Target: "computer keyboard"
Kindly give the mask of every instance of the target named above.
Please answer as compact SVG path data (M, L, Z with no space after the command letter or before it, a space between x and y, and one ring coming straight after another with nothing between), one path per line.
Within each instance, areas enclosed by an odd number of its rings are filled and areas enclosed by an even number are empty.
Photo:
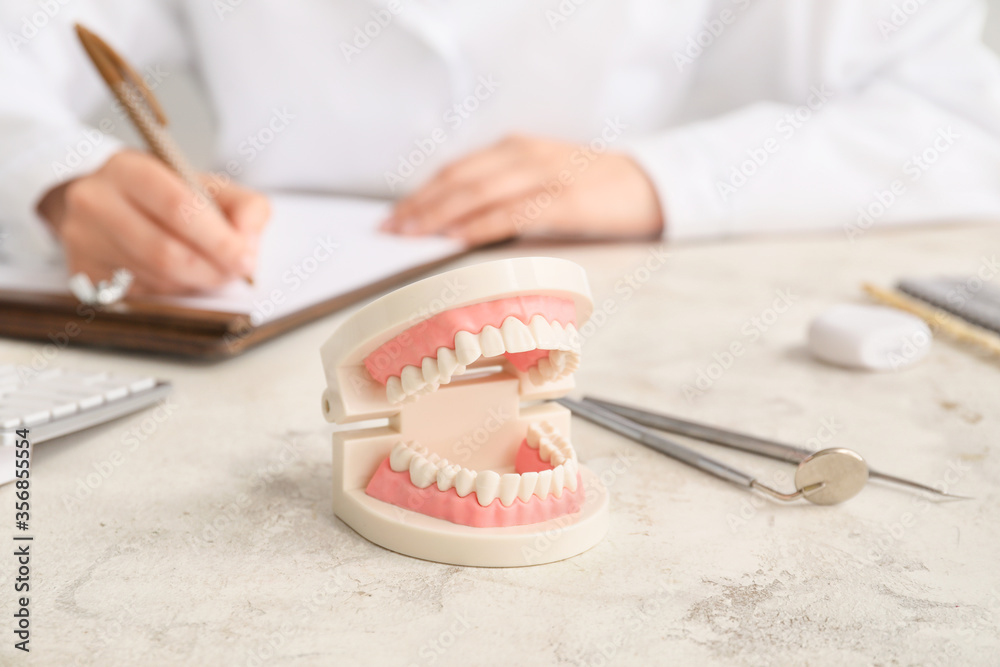
M147 406L165 397L171 389L170 384L151 377L95 372L72 371L61 368L46 369L40 372L12 365L0 365L0 485L13 479L13 453L17 430L28 428L32 445L109 421Z

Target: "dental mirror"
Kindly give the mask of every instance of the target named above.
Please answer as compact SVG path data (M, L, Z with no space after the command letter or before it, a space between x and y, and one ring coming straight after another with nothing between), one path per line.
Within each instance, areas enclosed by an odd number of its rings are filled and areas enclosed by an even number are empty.
M806 499L817 505L832 505L846 501L858 494L868 482L869 473L867 464L860 455L852 450L841 448L832 448L819 451L802 461L796 470L795 479L796 488L803 489L822 484L816 491L803 493Z
M764 484L751 475L661 436L650 429L591 401L580 402L565 398L555 400L575 414L643 444L684 463L724 480L762 492L778 500L788 502L803 498L817 505L833 505L847 500L858 494L868 481L869 469L863 458L851 449L831 448L812 453L799 461L794 480L796 490L791 493L783 493Z
M857 452L843 448L831 448L816 452L799 463L794 477L796 492L789 494L783 494L754 480L750 484L752 488L762 491L779 500L790 501L801 497L816 505L831 505L838 504L856 496L866 486L869 476L868 465Z
M819 453L792 445L732 431L630 406L590 397L585 397L583 402L611 412L643 426L668 432L795 464L817 457ZM847 449L831 449L826 452L837 451L858 457L852 464L842 456L834 457L824 454L822 465L816 464L815 470L821 473L828 470L828 486L843 475L844 489L852 488L850 480L860 477L860 472L849 472L854 469L859 469L860 456ZM919 491L939 500L959 500L968 498L934 487L868 468L865 480L872 479L885 481ZM853 495L832 494L828 491L819 496L841 499L819 504L831 504L848 499ZM826 468L836 461L842 461L843 472ZM805 489L809 483L797 485L797 489ZM815 468L813 463L806 470L810 472ZM789 494L778 494L782 498L789 498ZM804 471L804 479L809 479Z

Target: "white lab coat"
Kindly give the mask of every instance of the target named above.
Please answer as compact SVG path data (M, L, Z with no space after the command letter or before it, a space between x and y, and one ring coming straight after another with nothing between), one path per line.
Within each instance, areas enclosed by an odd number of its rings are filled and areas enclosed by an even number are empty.
M19 237L44 247L48 234L33 211L40 196L59 182L98 168L121 144L81 121L108 92L81 50L70 27L78 20L105 37L155 83L185 62L195 68L204 83L218 122L216 167L255 187L394 197L412 190L448 161L511 133L542 135L632 154L659 190L669 239L694 239L762 232L838 229L855 238L874 226L1000 217L1000 67L979 41L985 7L975 0L517 0L477 3L422 0L301 0L286 2L248 0L4 0L0 88L0 216ZM124 118L104 118L106 130Z

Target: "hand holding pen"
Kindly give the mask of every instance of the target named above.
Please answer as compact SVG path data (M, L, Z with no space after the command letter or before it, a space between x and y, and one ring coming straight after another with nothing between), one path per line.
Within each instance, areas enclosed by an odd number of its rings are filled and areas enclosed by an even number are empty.
M162 110L140 77L114 51L93 34L78 26L78 33L86 50L154 152L124 151L113 156L95 172L55 188L44 197L38 208L63 241L71 273L84 272L94 281L109 278L116 269L127 268L135 275L135 291L142 293L187 293L215 287L237 278L249 279L255 268L259 236L270 217L266 197L228 182L208 193L201 180L187 164L165 130Z

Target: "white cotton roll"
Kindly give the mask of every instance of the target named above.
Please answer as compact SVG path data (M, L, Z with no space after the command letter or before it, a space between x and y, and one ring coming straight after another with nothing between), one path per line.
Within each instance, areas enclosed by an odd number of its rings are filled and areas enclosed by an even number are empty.
M827 310L812 322L808 336L808 347L816 358L835 365L868 370L899 370L914 364L924 358L930 350L932 337L929 327L919 318L892 308L871 305L841 304Z

